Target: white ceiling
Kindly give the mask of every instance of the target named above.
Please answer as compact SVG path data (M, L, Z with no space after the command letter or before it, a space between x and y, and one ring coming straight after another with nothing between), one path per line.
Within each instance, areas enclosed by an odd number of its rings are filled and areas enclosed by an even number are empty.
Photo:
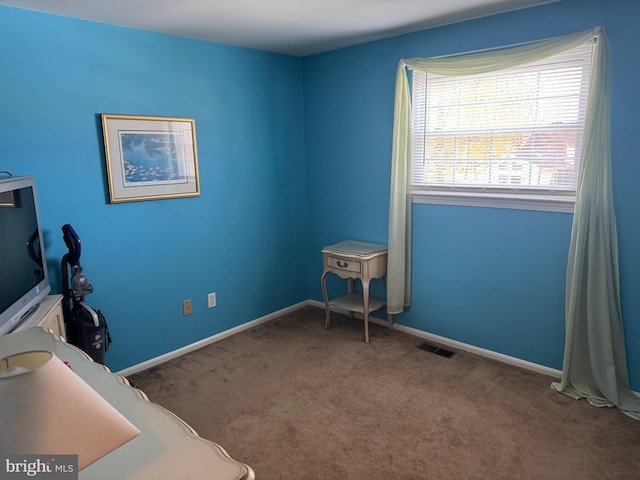
M208 41L298 56L304 56L460 21L560 0L0 0L0 4L105 23L165 33Z

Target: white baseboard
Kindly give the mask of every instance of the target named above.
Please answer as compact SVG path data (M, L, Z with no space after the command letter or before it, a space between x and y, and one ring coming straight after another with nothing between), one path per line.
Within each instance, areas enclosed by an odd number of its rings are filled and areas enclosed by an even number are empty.
M119 375L124 377L150 368L215 342L258 325L272 320L280 316L301 308L310 304L310 300L306 300L251 321L232 328L183 347L116 372Z
M324 303L316 300L309 299L274 312L186 346L132 366L114 373L125 377L163 363L187 353L198 349L258 325L275 319L282 315L310 305L324 309ZM454 340L400 324L394 323L394 329L407 333L413 336L434 342L441 345L464 351L553 377L559 379L562 375L562 371L548 367ZM370 317L370 321L387 327L388 321L375 317ZM349 313L341 309L332 306L332 310L341 313ZM640 397L640 392L632 391L636 396ZM360 314L355 315L362 318Z
M461 350L498 361L515 366L560 379L562 375L562 371L507 355L440 336L402 325L396 325L394 328L418 337L446 346Z
M310 299L293 305L201 340L186 346L116 372L122 376L127 376L150 368L238 333L258 325L272 320L282 315L309 305L315 306L324 309L324 303L319 301ZM394 329L407 333L416 337L431 341L441 345L468 352L550 376L556 378L561 378L561 371L548 367L478 347L396 323L394 323ZM387 321L376 317L370 317L370 322L387 326ZM341 309L332 307L332 311L343 313L349 313Z
M464 351L495 360L539 373L560 379L562 374L561 370L555 369L507 355L454 340L400 324L394 322L394 329L422 339L437 343L441 345ZM389 325L387 321L379 318L370 316L369 318L370 322L385 326ZM309 300L309 304L325 309L323 302L313 300ZM341 309L331 306L332 311L343 313L349 313ZM356 317L362 318L361 314L356 314Z

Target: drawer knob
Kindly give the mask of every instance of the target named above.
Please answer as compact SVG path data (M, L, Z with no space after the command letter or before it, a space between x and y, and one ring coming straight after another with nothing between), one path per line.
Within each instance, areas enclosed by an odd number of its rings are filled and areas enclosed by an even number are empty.
M338 259L337 264L338 266L342 268L347 268L348 266L348 262L345 261L343 265Z

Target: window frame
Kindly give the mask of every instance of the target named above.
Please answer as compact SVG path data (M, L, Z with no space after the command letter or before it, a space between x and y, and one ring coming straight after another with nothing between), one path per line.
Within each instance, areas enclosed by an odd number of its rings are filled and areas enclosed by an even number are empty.
M416 158L412 151L409 192L412 203L447 205L474 206L573 213L575 207L576 189L554 189L541 187L509 188L499 187L498 183L482 186L446 183L416 184L414 173ZM589 93L591 71L581 77L581 88L586 88L586 92L581 93L581 108L579 121L574 123L579 127L568 128L569 131L575 131L577 135L575 175L577 189L578 176L584 132L586 112L586 105ZM410 81L412 113L410 119L410 130L412 150L414 145L413 82L413 74ZM512 183L514 171L508 169L503 173L510 177L505 179L508 183ZM591 46L588 68L593 69L593 44ZM535 69L536 61L523 66L519 69ZM426 102L428 84L425 84L424 98ZM528 131L535 133L540 129L540 125ZM546 71L544 67L537 70L541 72ZM420 75L430 75L425 72L419 72ZM424 134L423 144L427 140ZM426 126L421 132L426 132ZM424 162L424 153L421 158Z

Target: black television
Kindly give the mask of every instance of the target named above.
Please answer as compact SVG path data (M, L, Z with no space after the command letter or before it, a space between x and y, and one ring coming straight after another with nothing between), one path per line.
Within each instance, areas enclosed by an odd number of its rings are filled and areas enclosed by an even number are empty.
M14 330L35 311L51 290L48 273L34 177L30 176L0 178L0 335L9 333Z

